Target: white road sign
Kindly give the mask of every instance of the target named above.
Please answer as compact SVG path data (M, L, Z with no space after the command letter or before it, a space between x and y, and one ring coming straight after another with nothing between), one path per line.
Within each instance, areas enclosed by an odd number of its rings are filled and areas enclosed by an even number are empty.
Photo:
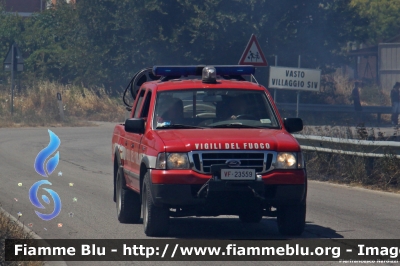
M321 70L309 69L298 68L278 67L274 67L270 66L269 83L269 88L280 89L298 90L313 91L320 91Z

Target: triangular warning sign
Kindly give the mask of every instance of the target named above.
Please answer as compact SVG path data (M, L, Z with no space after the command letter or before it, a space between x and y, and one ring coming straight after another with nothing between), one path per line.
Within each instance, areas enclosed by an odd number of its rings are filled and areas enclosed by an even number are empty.
M266 66L269 66L262 51L255 35L253 34L250 39L238 64L241 65Z

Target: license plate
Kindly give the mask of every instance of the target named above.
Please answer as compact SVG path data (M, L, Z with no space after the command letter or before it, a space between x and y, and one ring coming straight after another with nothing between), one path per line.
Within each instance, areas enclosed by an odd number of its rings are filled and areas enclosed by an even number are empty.
M221 169L221 179L224 180L255 180L256 178L256 176L255 169Z

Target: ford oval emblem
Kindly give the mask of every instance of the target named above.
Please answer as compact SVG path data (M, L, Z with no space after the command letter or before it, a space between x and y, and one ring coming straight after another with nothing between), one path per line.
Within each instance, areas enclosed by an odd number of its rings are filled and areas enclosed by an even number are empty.
M228 166L233 167L235 167L240 166L241 162L238 160L228 160L225 162Z

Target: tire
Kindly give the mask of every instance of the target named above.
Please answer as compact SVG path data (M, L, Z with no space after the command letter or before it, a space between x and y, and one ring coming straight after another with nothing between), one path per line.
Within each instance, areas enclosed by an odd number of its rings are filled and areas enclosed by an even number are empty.
M262 207L256 205L256 206L248 208L245 212L239 214L239 219L244 223L259 223L262 219Z
M277 220L278 227L279 233L285 236L299 236L303 233L305 225L306 215L306 204L300 204L298 205L294 205L282 206L278 207Z
M168 234L169 228L169 208L163 207L155 206L152 199L150 185L151 185L150 176L148 172L147 172L144 177L143 185L142 190L142 201L143 219L144 231L147 236L164 236Z
M124 187L125 184L122 175L118 170L116 180L116 202L117 214L118 220L122 223L135 223L139 222L140 218L141 210L140 196L135 192Z

